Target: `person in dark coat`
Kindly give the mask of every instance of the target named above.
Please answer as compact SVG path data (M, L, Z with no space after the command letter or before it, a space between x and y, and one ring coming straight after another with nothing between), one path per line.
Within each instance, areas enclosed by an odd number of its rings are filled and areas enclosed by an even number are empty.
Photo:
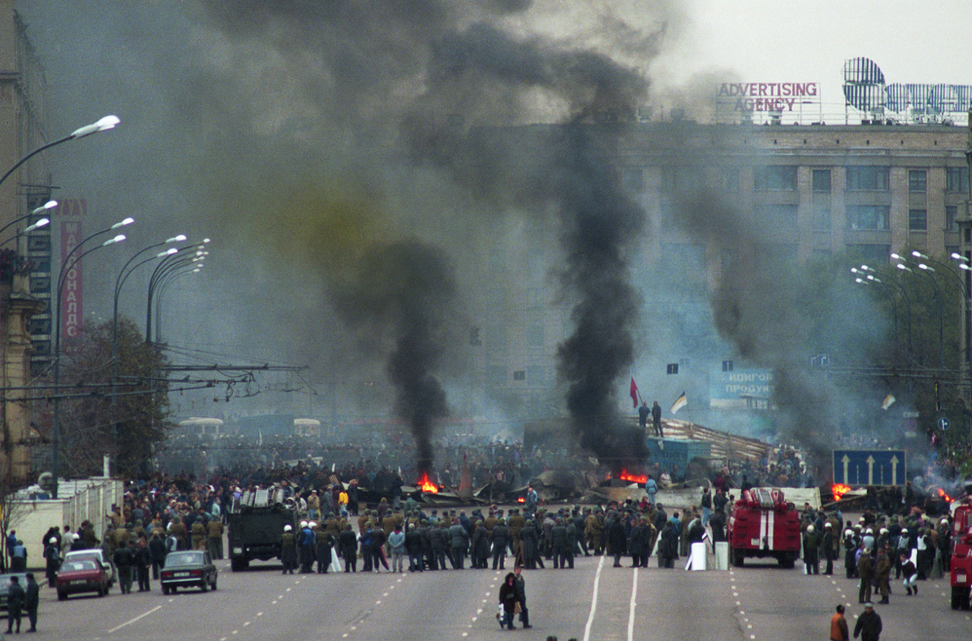
M324 529L319 529L316 533L316 549L315 554L317 562L317 574L326 574L332 561L334 540L333 534Z
M641 567L642 561L646 556L644 548L645 546L644 536L645 520L642 518L631 530L628 543L628 549L632 559L632 567Z
M667 521L660 535L659 550L658 549L659 562L659 567L664 568L674 568L674 560L678 558L678 535L671 521Z
M151 554L152 564L152 578L158 580L161 567L163 566L167 553L165 542L158 530L154 530L148 545Z
M52 536L48 541L44 551L46 575L48 581L49 587L54 588L56 583L56 576L61 563L60 554L60 550L57 538Z
M341 555L345 562L345 572L356 572L358 543L357 537L350 522L340 534L339 539L339 548Z
M405 548L409 558L409 572L420 572L424 571L422 552L422 538L417 528L411 526L405 534Z
M13 633L13 626L16 622L16 632L20 633L22 614L22 609L25 605L26 595L24 588L20 585L18 576L11 576L7 602L8 610L7 614L8 622L7 634Z
M473 567L480 569L487 569L490 551L489 534L483 521L477 521L472 537L471 546Z
M873 604L869 602L864 604L865 610L858 618L853 635L855 639L859 637L864 641L879 641L880 634L882 631L882 622L880 616L874 611Z
M132 578L132 572L135 561L135 556L132 549L128 547L127 542L123 540L118 543L119 546L113 556L113 561L118 569L119 579L119 583L122 594L128 594L131 592Z
M622 567L620 561L621 557L627 553L627 540L625 533L624 525L620 518L615 517L608 531L608 545L614 558L614 562L613 567Z
M28 632L36 632L36 627L38 615L39 599L39 586L32 572L27 572L26 577L27 583L25 591L25 597L24 608L26 611L30 625Z
M492 544L492 570L505 569L505 563L506 549L510 541L510 532L508 527L503 519L499 519L494 526L490 536Z
M139 538L136 546L134 550L135 560L135 568L139 592L150 591L150 569L152 565L152 554L148 547L147 542L145 538Z
M529 622L529 611L527 607L525 591L525 580L522 576L520 566L516 566L514 569L516 593L517 599L521 607L520 618L524 629L529 629L532 627Z
M284 531L281 537L281 560L283 564L283 574L293 574L297 566L296 549L295 536L293 532L293 528L290 524L284 525Z
M508 573L505 578L504 582L499 591L499 602L503 607L503 617L500 623L501 627L506 626L511 630L515 628L513 619L518 601L516 587L516 575L513 573Z

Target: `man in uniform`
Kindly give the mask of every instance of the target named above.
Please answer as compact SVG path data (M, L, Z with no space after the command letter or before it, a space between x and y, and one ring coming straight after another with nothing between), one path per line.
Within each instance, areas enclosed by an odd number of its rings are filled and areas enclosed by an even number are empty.
M461 525L460 520L457 518L453 520L453 525L448 529L451 544L452 554L452 560L454 569L463 569L464 560L468 549L469 541L469 536L467 530Z
M212 518L207 525L208 535L208 542L207 544L210 555L213 560L221 560L223 557L223 524L219 518Z
M296 554L295 537L291 524L286 524L283 529L284 530L281 536L281 560L283 564L283 574L293 574L296 567Z
M340 534L339 541L339 546L342 558L345 560L345 572L356 572L358 542L357 537L349 522Z
M26 611L30 625L28 632L36 632L36 627L38 615L39 599L39 586L32 572L27 572L26 577L27 583L25 593L24 607Z
M132 570L135 560L133 552L128 546L127 541L121 540L113 556L113 560L118 570L119 578L119 583L122 594L128 594L131 592L132 578Z
M25 604L26 596L24 588L20 585L18 576L11 576L8 590L7 605L7 613L8 623L7 634L12 634L14 622L16 625L16 633L20 633L22 614L22 609Z

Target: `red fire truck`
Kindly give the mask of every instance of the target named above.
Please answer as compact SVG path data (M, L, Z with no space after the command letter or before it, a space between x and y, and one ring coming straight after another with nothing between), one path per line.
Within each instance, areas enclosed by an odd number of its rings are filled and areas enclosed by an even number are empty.
M966 610L970 609L970 585L972 585L972 521L972 503L967 499L964 503L955 508L954 512L953 539L953 551L951 559L950 581L951 585L951 608Z
M786 503L782 490L755 488L742 491L740 499L735 502L728 524L728 539L730 550L730 559L733 565L742 567L745 557L774 557L783 567L792 568L800 554L801 542L800 516L793 503Z

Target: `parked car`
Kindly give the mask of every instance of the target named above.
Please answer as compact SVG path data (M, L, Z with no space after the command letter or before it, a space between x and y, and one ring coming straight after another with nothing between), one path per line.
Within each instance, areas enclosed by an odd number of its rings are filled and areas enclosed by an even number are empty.
M105 596L109 591L107 571L99 562L90 558L63 561L56 577L56 587L59 600L65 600L69 594L73 594L89 592L95 592L99 596Z
M105 557L103 550L99 548L94 548L90 549L66 552L63 562L85 559L94 559L103 567L108 576L108 589L112 587L116 579L117 575L112 561Z
M210 588L217 590L217 570L206 551L180 551L168 553L160 577L163 594L168 594L170 590L174 593L178 587L199 587L204 593Z
M4 611L4 617L8 608L7 601L9 587L11 583L10 578L14 576L18 577L18 581L21 586L26 586L26 573L17 572L15 573L10 573L0 574L0 611Z

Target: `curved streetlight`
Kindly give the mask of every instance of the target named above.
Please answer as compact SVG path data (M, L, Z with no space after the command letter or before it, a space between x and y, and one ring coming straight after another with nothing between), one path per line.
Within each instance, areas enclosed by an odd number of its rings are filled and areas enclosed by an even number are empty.
M906 259L898 254L892 253L890 258L900 261L894 265L899 269L913 273L921 273L927 276L931 281L935 290L938 303L939 313L939 332L940 354L940 372L944 374L945 368L944 339L944 307L943 294L936 278L932 275L936 270L924 263L916 263L917 272L909 267L906 263ZM911 255L925 259L929 258L919 252L915 251Z
M212 240L206 237L200 244L189 247L180 248L178 252L165 258L155 269L151 275L148 288L146 318L146 334L145 339L147 343L151 343L152 319L152 309L154 295L160 280L168 273L182 266L198 262L206 257L208 253L204 248Z
M119 371L118 316L118 303L121 291L126 280L137 268L152 261L177 253L178 249L174 247L143 260L129 268L133 261L143 254L168 244L186 241L186 235L180 234L164 241L150 245L138 251L125 263L120 271L115 284L113 301L112 342L112 384L111 388L112 426L112 437L113 453L116 463L118 446L117 440L118 432L117 407L117 383Z
M156 303L155 308L155 341L160 342L161 315L162 307L161 302L170 285L175 281L182 277L197 274L204 268L204 257L197 259L192 259L195 261L167 273L165 277L161 278L155 294Z
M1 234L14 225L58 206L58 201L54 200L49 200L48 202L41 206L34 209L28 214L17 218L0 228L0 234ZM39 222L30 226L21 233L26 233L42 225L38 225ZM6 244L11 239L9 239L2 244ZM49 219L43 219L50 223Z
M905 308L907 315L908 351L909 359L913 359L912 322L912 311L910 303L910 298L904 288L892 278L885 280L881 280L876 276L877 271L865 264L861 264L860 268L853 268L849 270L867 282L864 284L878 284L897 292L905 302Z
M52 420L53 435L52 442L52 472L53 480L52 497L57 499L60 467L60 374L61 310L65 275L86 256L96 250L124 241L127 237L123 234L118 234L99 245L82 252L75 258L74 256L87 242L133 223L134 219L129 217L81 240L65 257L58 274L55 298L55 311L53 331L55 339L54 354L54 390Z
M29 153L22 158L5 173L0 179L0 186L15 171L34 156L46 150L63 143L76 139L82 138L95 133L112 129L120 123L120 119L116 116L110 115L102 118L96 122L77 129L70 134L64 137L42 146Z

